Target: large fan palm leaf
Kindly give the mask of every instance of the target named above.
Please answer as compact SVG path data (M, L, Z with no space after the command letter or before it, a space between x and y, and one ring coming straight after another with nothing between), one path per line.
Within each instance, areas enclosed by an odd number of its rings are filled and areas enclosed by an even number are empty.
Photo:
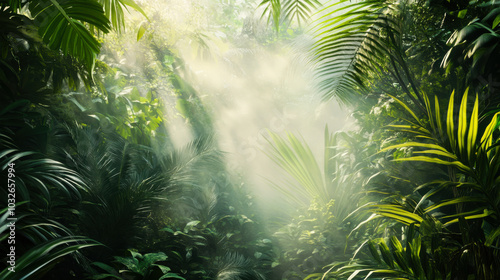
M353 144L355 140L347 133L340 132L332 133L325 127L324 140L324 157L323 166L313 153L309 145L290 133L284 138L271 132L269 142L271 146L268 156L281 168L286 172L287 177L284 185L273 183L273 186L293 202L299 205L305 205L314 199L324 205L335 199L333 208L336 216L341 220L347 217L356 207L356 200L357 193L362 184L357 178L364 165L350 165L350 158L353 154L362 152Z

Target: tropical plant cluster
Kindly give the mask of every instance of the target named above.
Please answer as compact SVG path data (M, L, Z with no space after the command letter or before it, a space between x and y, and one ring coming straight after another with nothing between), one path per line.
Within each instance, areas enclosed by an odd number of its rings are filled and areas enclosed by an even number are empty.
M266 17L278 28L283 28L299 19L310 18L315 41L311 48L310 62L316 70L316 78L325 100L335 99L351 107L358 128L350 132L353 140L367 152L353 153L342 168L344 174L328 168L326 164L337 163L341 154L350 150L345 146L339 151L338 142L325 145L325 170L303 170L309 158L295 138L272 140L273 157L303 190L311 190L311 185L318 186L308 194L312 207L318 203L317 197L323 198L323 210L313 216L299 215L287 226L287 237L297 240L301 247L287 249L281 261L295 263L297 254L310 246L316 249L305 256L295 279L499 279L498 159L498 66L500 7L496 1L367 1L262 1ZM329 247L342 242L345 246L343 252L330 253L330 264L319 260L314 268L306 267L308 258L320 252L325 240L309 240L307 245L302 243L308 231L323 235L336 233L334 229L323 229L330 223L323 220L325 216L339 219L337 229L344 229L343 237L327 243ZM349 203L357 206L347 216L331 209L331 203ZM345 189L347 196L323 191L324 182L330 185L325 190ZM308 182L301 178L313 178L317 175L331 176L329 180ZM349 257L337 257L345 252Z

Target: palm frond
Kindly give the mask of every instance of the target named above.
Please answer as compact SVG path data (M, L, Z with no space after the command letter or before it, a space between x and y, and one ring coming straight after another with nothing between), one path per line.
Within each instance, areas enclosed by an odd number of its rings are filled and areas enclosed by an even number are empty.
M332 265L332 268L324 274L323 279L327 276L339 277L343 279L357 279L362 276L365 279L443 279L437 273L438 269L436 261L430 257L430 249L421 235L417 233L415 225L410 224L401 239L393 236L387 239L380 238L367 241L358 249L358 251L365 247L375 262L354 261L348 264L342 264L341 268L334 269L339 266Z
M438 99L435 97L435 106L432 106L429 99L425 94L423 95L427 110L427 114L430 121L428 126L418 120L418 118L409 107L402 102L393 97L402 106L412 115L417 122L405 121L410 123L410 125L391 125L390 128L401 129L410 132L432 141L433 143L408 142L381 149L385 151L404 147L425 148L428 150L418 151L414 152L417 154L431 154L445 157L443 159L438 157L422 156L416 156L396 159L402 161L419 161L434 162L439 164L455 166L475 178L487 178L486 173L490 174L488 169L495 166L486 166L480 170L476 168L480 165L483 166L484 160L491 161L495 161L497 156L492 152L493 135L494 129L497 125L497 114L493 115L492 119L480 136L479 125L479 97L476 95L471 113L468 107L468 88L463 95L458 112L455 109L455 92L451 94L445 121L441 119L442 114L440 111ZM475 173L477 172L484 173L480 175ZM457 122L458 127L454 127Z
M280 26L283 21L289 21L296 20L299 24L306 22L310 16L316 9L322 5L320 1L316 0L264 0L258 5L264 7L264 10L262 14L261 18L265 17L267 14L268 22L273 22L274 27L277 32L279 32Z
M247 258L240 254L236 253L227 253L224 257L219 260L219 268L217 272L216 279L221 280L228 280L232 279L237 280L248 280L252 279L258 280L262 280L266 279L262 273L255 269L255 265Z
M102 7L96 0L77 0L73 1L65 0L58 1L54 0L41 0L30 6L30 10L32 15L39 24L39 33L43 40L51 48L55 50L61 50L63 54L73 56L86 65L89 70L93 70L96 56L100 50L100 44L94 36L89 31L85 24L92 26L105 33L109 32L110 28L109 22L105 15Z
M356 91L363 91L367 80L375 69L380 70L381 65L389 58L398 63L402 61L397 55L388 50L392 47L397 47L394 42L398 37L400 20L397 16L400 8L398 2L373 0L354 2L342 1L329 5L319 12L320 18L316 20L316 25L313 27L317 40L313 47L313 63L317 65L317 75L320 90L324 93L324 99L338 98L342 103L352 103Z
M87 247L96 246L100 244L92 240L84 237L74 236L67 237L59 237L47 241L34 247L17 259L16 258L15 272L11 272L6 268L0 272L1 279L10 280L19 280L28 279L47 266L65 256Z
M299 194L302 187L306 194L307 193L310 199L317 197L321 201L326 204L330 198L324 179L323 173L310 148L293 135L289 133L286 140L276 134L269 132L270 140L268 140L271 145L271 150L268 155L273 161L290 175L293 179L297 181L299 185L291 184L288 185L297 190L299 187Z
M125 17L124 8L125 10L129 7L139 12L147 19L148 18L146 14L140 6L133 0L97 0L103 6L105 14L114 29L119 32L122 32L125 27Z
M441 114L436 97L435 102L436 106L432 106L428 98L424 95L428 116L431 121L428 125L422 125L390 126L394 128L403 128L418 135L426 135L427 143L415 142L408 142L388 147L380 151L402 148L414 148L413 154L409 157L394 159L398 161L416 161L433 163L439 165L453 167L473 180L469 182L454 182L456 178L451 178L449 183L438 181L432 183L440 188L431 189L433 195L437 192L456 187L471 188L476 191L435 204L425 211L429 212L450 205L465 205L469 210L447 218L462 216L465 220L485 218L498 212L499 203L488 198L496 195L497 184L495 182L500 167L499 162L498 147L493 144L493 133L498 124L498 113L494 114L484 130L479 132L479 96L475 97L471 111L468 107L468 89L464 94L457 112L454 105L454 92L451 94L445 121L440 119ZM448 224L458 222L458 219L448 220ZM476 203L480 203L481 207L475 207Z
M9 166L13 171L13 179L16 183L16 191L20 199L34 202L51 201L51 194L54 190L59 191L70 197L81 198L81 193L87 192L87 188L80 175L60 162L47 158L40 154L32 151L21 151L13 142L11 136L5 134L1 134L0 145L0 153L1 157L0 166L1 170L6 170Z

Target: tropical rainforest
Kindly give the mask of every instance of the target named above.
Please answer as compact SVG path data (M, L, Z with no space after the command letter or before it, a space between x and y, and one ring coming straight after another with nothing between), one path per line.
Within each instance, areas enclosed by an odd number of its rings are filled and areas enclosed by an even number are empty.
M261 280L268 279L396 279L443 280L500 279L500 2L491 0L111 0L0 0L0 223L0 280L40 279L176 279Z

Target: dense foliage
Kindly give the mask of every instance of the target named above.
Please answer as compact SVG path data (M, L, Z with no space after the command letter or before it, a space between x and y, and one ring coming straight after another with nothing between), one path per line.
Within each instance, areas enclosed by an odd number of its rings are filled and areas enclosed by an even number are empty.
M362 186L364 197L355 193L347 199L357 201L358 208L342 221L344 225L355 225L347 237L359 243L351 259L338 260L332 255L332 263L308 275L307 279L495 279L500 276L498 268L498 145L498 99L495 92L498 88L498 63L495 59L498 53L500 9L496 1L367 1L332 1L321 8L311 30L316 34L316 41L312 48L311 63L315 66L320 89L326 99L334 98L351 105L360 128L355 140L368 148L375 145L375 150L365 158L353 158L351 163L366 166L362 176L366 179L344 187ZM294 14L302 15L320 4L314 1L263 1L262 5L267 5L269 18L279 25L291 24ZM280 157L298 168L299 164L289 159L284 151ZM276 148L281 144L275 140Z
M238 177L226 171L223 153L218 148L211 124L211 120L195 89L184 80L190 71L159 29L161 18L148 18L142 8L132 1L1 1L2 36L1 115L1 144L2 170L9 173L13 188L2 188L2 196L13 200L2 199L1 226L2 253L15 249L16 261L9 265L9 256L3 253L1 279L174 279L264 279L270 268L272 259L272 241L266 238L255 216L255 211L248 206L252 202ZM119 60L120 49L131 32L123 33L126 27L131 28L132 24L125 21L127 8L140 11L139 20L143 21L138 30L133 30L134 41L149 36L138 43L145 49L144 58L151 63L132 68ZM173 142L166 115L172 99L178 115L187 122L191 136L180 144ZM16 217L15 230L8 229L11 221L9 214ZM117 36L105 37L112 28ZM14 244L7 241L15 232Z
M275 32L241 13L257 8L243 1L214 1L192 6L184 12L191 13L183 26L176 26L160 13L173 8L176 2L118 0L0 0L0 165L6 187L0 188L1 279L459 279L500 279L500 230L499 79L500 5L494 1L419 1L365 0L355 1L263 0L258 11L275 28ZM247 63L263 49L279 49L284 42L300 45L301 33L314 35L306 59L315 72L315 82L326 103L333 98L349 107L356 124L350 131L331 133L326 126L320 160L305 141L296 135L268 132L266 153L283 171L285 180L270 179L269 186L280 191L289 215L259 213L245 178L229 169L214 126L214 109L200 97L210 90L200 87L179 46L187 44L198 59L230 65L235 73L246 73L237 63ZM206 11L211 11L210 27L204 17ZM180 138L179 122L188 131ZM131 56L130 48L141 49Z

